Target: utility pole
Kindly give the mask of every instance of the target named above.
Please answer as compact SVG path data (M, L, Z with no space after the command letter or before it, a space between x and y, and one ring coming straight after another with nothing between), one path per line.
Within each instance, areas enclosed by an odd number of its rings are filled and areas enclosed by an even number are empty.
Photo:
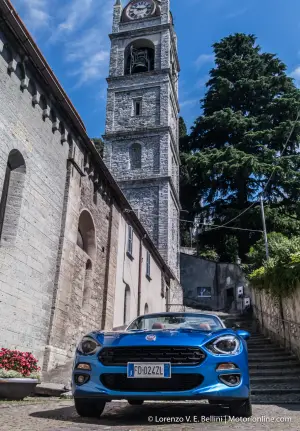
M262 194L260 199L261 203L261 211L263 227L264 237L265 243L266 255L266 259L269 260L269 253L268 242L266 226L265 217L264 209L263 194Z

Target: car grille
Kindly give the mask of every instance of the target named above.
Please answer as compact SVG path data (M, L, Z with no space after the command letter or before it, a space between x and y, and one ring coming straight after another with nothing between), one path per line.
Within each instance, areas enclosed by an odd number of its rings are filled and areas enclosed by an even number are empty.
M131 347L107 347L100 350L99 359L105 366L126 366L128 362L168 362L174 365L199 365L205 359L205 355L203 351L197 347L151 346L141 346L135 347L129 346Z
M175 391L186 391L191 390L201 385L204 379L202 375L196 374L174 374L168 379L153 379L149 378L137 379L127 378L127 374L102 374L100 377L101 383L108 389L116 391L139 392Z

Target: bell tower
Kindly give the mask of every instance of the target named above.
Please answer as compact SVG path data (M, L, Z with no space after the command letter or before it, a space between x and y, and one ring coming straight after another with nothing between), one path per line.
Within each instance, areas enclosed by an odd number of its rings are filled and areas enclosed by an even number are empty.
M180 69L177 52L177 39L170 10L170 0L132 0L123 8L120 0L116 0L113 15L113 27L110 35L111 45L109 77L107 78L108 86L104 157L107 165L118 182L121 188L147 230L151 238L173 271L179 282L179 217L180 213L179 190L179 150L178 117L179 110L178 95L178 74Z

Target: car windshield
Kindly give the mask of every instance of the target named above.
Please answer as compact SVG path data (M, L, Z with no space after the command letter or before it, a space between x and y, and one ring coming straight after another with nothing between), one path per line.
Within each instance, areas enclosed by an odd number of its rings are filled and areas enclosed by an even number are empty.
M216 317L212 315L200 314L191 314L185 313L181 314L175 313L177 314L165 314L147 315L139 317L135 321L131 323L127 330L149 330L178 329L182 328L189 329L205 331L215 331L223 328L221 321Z

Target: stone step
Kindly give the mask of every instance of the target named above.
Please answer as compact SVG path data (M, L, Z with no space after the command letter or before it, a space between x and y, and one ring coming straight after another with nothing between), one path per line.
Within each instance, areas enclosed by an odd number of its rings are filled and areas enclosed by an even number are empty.
M261 387L256 387L252 385L251 389L251 393L254 395L283 395L298 394L300 397L300 386L298 387L289 387L285 385L275 384L269 387L259 388Z
M251 400L253 404L265 404L269 405L276 404L300 404L300 395L298 394L290 394L286 393L284 394L251 394Z
M265 386L265 384L284 383L288 385L294 386L297 385L300 387L300 376L293 376L285 374L285 375L264 376L255 376L251 375L250 378L251 384L258 385L256 386L262 385L263 389Z
M247 345L249 349L251 347L256 348L273 347L277 347L277 345L272 343L269 341L263 341L261 342L248 342Z
M35 395L41 396L45 396L60 397L63 393L67 392L67 388L63 384L51 383L41 383L36 386L35 391Z
M256 368L250 369L250 374L251 378L254 377L259 377L259 376L263 377L268 376L268 377L275 376L273 377L282 376L286 376L290 378L294 376L296 377L300 377L300 369L295 367L293 368L288 368L284 367L286 368L277 368L265 369L261 370Z
M249 355L249 363L253 363L256 362L260 363L261 362L265 363L270 362L286 362L296 360L296 357L288 353L286 353L278 355L262 353L263 354L253 354Z
M296 360L292 360L283 362L279 361L275 361L273 362L263 361L264 362L256 361L249 362L249 365L250 371L256 369L271 369L282 368L283 370L287 368L295 368L300 369L300 363Z
M287 351L282 348L279 348L271 346L265 346L260 348L254 347L256 348L249 347L248 350L249 355L261 354L265 355L266 354L280 355L280 357L283 353L287 353Z

